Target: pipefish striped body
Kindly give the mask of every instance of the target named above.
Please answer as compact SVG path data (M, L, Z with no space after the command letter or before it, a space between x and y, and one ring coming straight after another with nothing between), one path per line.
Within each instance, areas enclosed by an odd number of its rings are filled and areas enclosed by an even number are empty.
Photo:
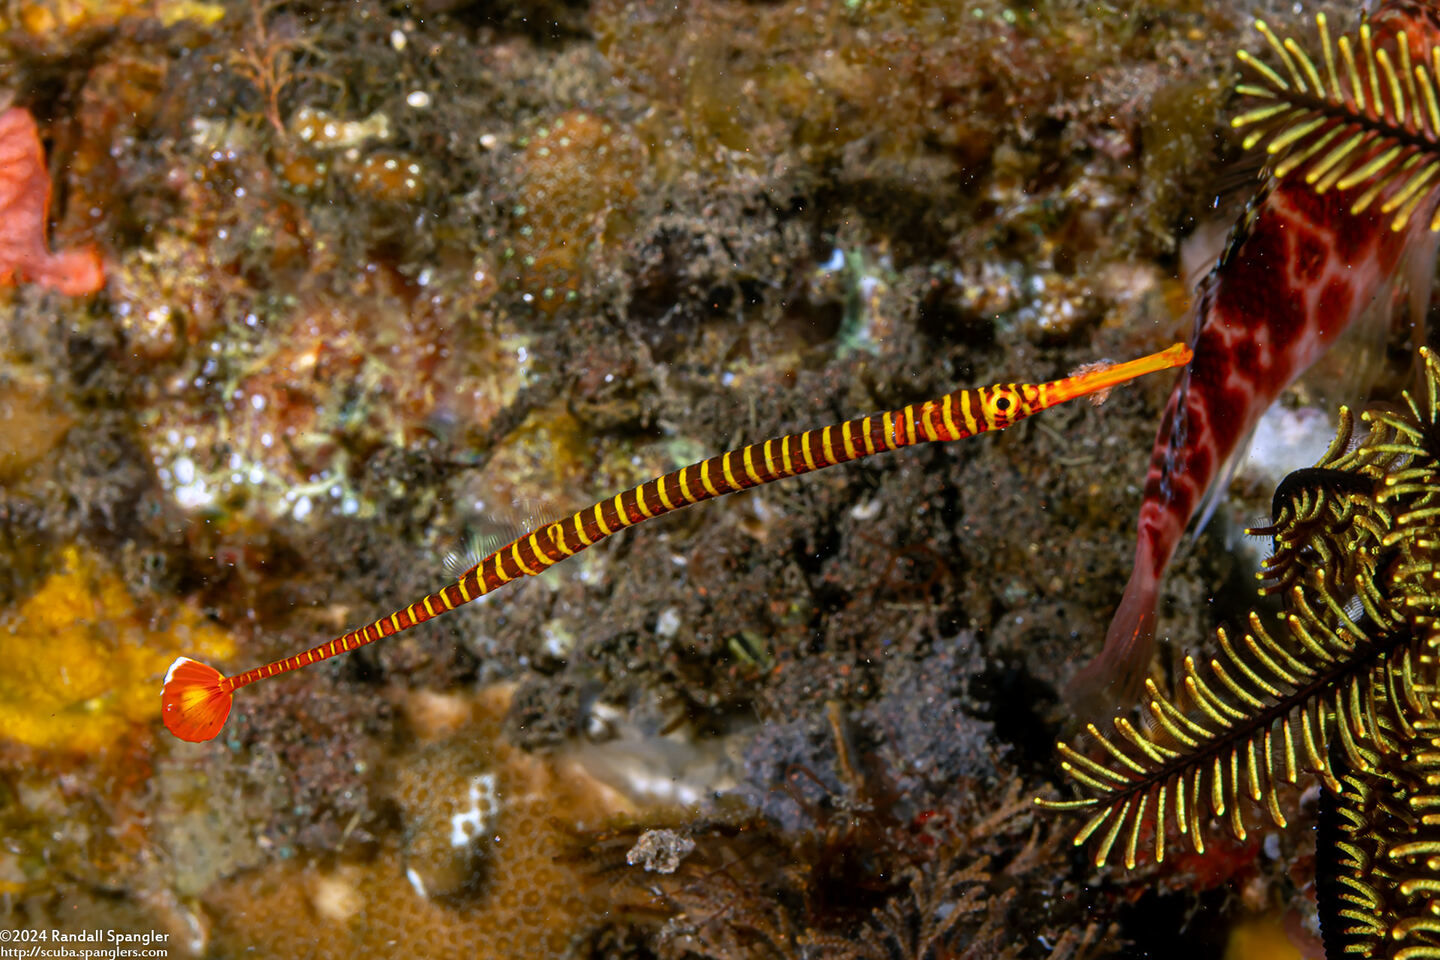
M234 690L353 650L428 621L518 579L536 574L621 530L705 500L915 444L956 440L1005 427L1053 406L1102 391L1144 375L1185 364L1192 357L1189 347L1177 344L1163 351L1122 364L1102 366L1043 384L1003 384L951 392L941 398L753 444L692 464L600 501L565 518L536 528L485 557L451 584L365 626L293 656L230 676L188 657L177 658L167 672L161 692L163 722L175 736L194 743L213 739L223 727L230 711Z

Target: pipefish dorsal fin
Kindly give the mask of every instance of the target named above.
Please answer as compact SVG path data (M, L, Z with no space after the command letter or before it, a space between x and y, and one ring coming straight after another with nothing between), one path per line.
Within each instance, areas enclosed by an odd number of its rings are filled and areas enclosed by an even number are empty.
M519 498L508 501L475 500L473 517L466 524L458 543L441 558L447 576L458 579L477 567L485 558L499 549L564 514L538 499Z

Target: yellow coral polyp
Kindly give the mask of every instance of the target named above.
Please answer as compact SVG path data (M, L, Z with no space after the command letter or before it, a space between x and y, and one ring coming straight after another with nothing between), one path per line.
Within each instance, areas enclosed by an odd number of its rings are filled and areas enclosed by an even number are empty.
M91 555L71 546L62 552L60 569L50 575L33 594L0 618L0 719L0 737L29 746L91 753L106 748L141 724L157 724L159 717L158 681L173 658L183 652L212 661L227 659L233 652L233 641L225 632L205 622L197 611L184 605L143 618L117 575Z

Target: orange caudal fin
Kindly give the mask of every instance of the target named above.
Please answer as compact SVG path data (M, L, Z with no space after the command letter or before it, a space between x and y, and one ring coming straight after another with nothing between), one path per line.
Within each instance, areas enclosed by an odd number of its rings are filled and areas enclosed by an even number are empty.
M224 726L232 705L233 694L222 688L223 675L217 670L203 663L181 656L174 661L167 672L162 689L162 718L167 729L178 738L192 742L203 742L213 739Z
M1136 567L1111 624L1101 653L1072 680L1066 691L1066 699L1083 719L1098 719L1128 708L1137 700L1146 679L1155 647L1155 629L1158 582L1146 567Z

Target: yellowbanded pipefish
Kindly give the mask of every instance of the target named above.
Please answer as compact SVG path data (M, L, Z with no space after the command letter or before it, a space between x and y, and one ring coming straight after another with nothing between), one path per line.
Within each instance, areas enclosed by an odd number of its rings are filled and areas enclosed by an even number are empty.
M1005 384L959 390L935 399L813 430L756 443L695 463L598 502L562 520L539 526L483 558L454 582L374 622L291 657L230 676L187 657L177 658L166 674L161 694L163 722L179 739L202 742L216 736L228 718L234 690L348 652L427 621L513 581L536 574L619 531L701 501L919 443L949 441L1003 428L1045 409L1085 395L1098 394L1134 378L1187 363L1192 352L1180 344L1131 362L1089 369L1061 380L1038 384Z

